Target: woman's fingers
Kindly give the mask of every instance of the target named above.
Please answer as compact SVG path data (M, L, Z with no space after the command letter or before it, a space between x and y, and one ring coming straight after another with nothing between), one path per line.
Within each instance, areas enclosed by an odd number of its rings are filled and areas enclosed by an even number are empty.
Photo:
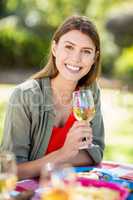
M73 152L74 155L77 154L80 148L81 147L82 147L85 142L88 146L92 143L92 129L88 123L89 122L83 121L76 121L73 125L71 129L70 129L65 142L63 148L65 152ZM69 145L69 149L68 147Z
M92 137L92 130L93 129L89 128L84 127L86 128L80 127L79 128L73 129L72 134L74 134L76 138L77 137L79 136L79 138L82 137L90 137L88 138Z
M88 124L88 122L84 120L85 121L75 121L72 127L72 128L85 127L91 127L90 124L89 122Z

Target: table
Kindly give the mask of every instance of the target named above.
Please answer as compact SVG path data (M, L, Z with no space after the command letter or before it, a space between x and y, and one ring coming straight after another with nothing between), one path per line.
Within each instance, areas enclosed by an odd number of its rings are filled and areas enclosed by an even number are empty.
M112 173L116 174L116 176L118 176L120 178L125 179L131 181L133 181L133 165L127 164L118 163L114 162L104 161L101 163L101 168L109 169Z
M124 164L120 163L105 161L103 161L100 165L96 166L91 166L76 167L75 169L77 173L82 171L83 172L87 171L94 170L101 172L102 172L102 174L106 176L104 177L103 175L103 178L107 181L116 183L128 188L130 192L130 194L128 198L128 200L133 200L133 165ZM16 191L23 192L21 191L31 190L36 191L38 187L38 181L34 179L29 179L25 180L18 182L16 189ZM32 200L36 200L38 199L37 197L33 197Z

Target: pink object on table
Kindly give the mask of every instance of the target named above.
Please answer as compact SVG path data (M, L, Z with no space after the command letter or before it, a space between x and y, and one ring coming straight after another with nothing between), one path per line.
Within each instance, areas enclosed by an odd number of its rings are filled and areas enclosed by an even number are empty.
M123 164L114 162L104 161L100 164L100 166L98 167L105 169L109 169L110 171L111 172L115 174L120 178L128 180L133 181L133 165L129 164Z
M127 189L124 188L114 183L111 183L103 181L94 180L86 178L78 178L78 180L81 184L82 185L85 187L91 186L98 187L103 187L111 189L116 191L119 192L120 196L120 199L118 200L124 200L128 197L128 193ZM23 192L21 191L31 190L35 191L38 187L38 182L35 180L26 180L18 182L16 189L18 191ZM38 200L40 199L38 194L37 194L31 199L34 200Z
M16 191L21 192L28 190L32 190L35 191L38 187L38 181L34 179L29 179L21 181L18 182L16 187Z
M118 192L119 192L120 196L120 199L118 200L125 200L128 196L129 192L128 194L128 190L114 183L105 182L105 181L94 180L86 178L78 178L78 180L82 185L86 187L90 186L99 187L97 188L103 187L114 190Z
M129 194L128 190L118 185L119 184L111 183L103 181L96 180L85 178L81 177L83 178L78 178L77 181L80 182L82 186L86 187L90 186L94 186L94 187L98 188L102 187L110 189L114 191L117 191L118 192L120 196L119 200L126 200ZM40 200L39 196L37 193L33 198L32 200Z
M122 176L119 177L121 178L129 180L133 180L133 172L131 172L126 174Z
M133 181L133 165L123 164L121 164L114 162L103 161L100 165L96 166L96 167L104 169L108 169L108 170L116 175L120 178L125 179L132 181ZM128 193L126 189L122 187L117 184L108 182L92 180L85 178L80 178L80 180L83 186L86 186L93 185L97 187L104 187L111 188L118 191L119 192L121 197L120 200L125 200L128 195ZM34 179L31 179L27 180L19 181L17 184L16 191L23 192L21 191L31 190L35 191L38 187L38 180ZM39 197L37 193L33 199L31 200L39 200Z

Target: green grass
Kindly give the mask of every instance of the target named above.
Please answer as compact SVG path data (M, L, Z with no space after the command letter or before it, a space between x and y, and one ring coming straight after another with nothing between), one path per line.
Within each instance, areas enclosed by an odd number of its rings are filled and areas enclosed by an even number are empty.
M133 161L133 147L132 149L133 140L133 93L126 91L114 90L108 89L104 89L101 91L102 105L102 110L104 118L105 127L106 143L106 147L104 155L104 160L110 160L120 162L131 163L132 165ZM4 123L5 113L6 108L9 97L11 92L14 85L0 85L0 93L2 98L0 100L0 140L1 140Z
M1 121L0 126L0 140L1 142L2 132L4 124L5 113L6 103L4 102L0 102L0 123Z
M14 86L15 85L8 85L0 84L0 97L1 95L0 102L0 141L1 143L3 129L4 125L5 115L7 105L10 94Z
M118 162L133 163L133 150L132 146L133 142L132 140L133 136L132 137L133 125L133 93L127 91L113 90L109 90L105 89L103 90L102 91L102 101L103 113L105 125L105 129L106 137L105 136L106 142L106 147L104 155L104 159L107 160L117 161Z
M132 146L128 147L130 146L122 144L121 145L119 144L108 144L105 150L104 160L110 160L118 162L123 162L133 164L133 160L132 156L133 154L133 150Z

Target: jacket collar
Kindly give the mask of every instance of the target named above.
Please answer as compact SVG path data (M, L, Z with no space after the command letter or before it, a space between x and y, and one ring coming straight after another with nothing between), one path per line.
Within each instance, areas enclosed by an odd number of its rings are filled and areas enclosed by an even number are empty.
M54 104L52 96L53 96L52 91L50 79L49 77L45 77L41 79L40 80L40 88L42 92L43 98L43 103L42 105L45 111L48 111L53 110L54 112Z

